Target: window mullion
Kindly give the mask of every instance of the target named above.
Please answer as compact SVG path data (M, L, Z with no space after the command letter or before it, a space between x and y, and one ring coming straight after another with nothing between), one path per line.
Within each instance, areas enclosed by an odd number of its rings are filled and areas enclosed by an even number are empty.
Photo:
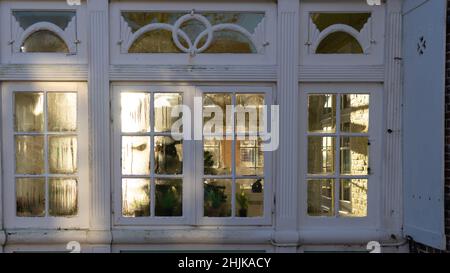
M335 151L336 151L335 158L335 174L336 178L334 184L334 194L335 198L334 202L335 210L335 217L339 216L339 209L340 201L339 203L340 196L339 198L340 188L340 172L341 166L340 158L341 160L340 149L340 139L341 127L340 129L341 121L341 95L337 93L336 98L336 130Z

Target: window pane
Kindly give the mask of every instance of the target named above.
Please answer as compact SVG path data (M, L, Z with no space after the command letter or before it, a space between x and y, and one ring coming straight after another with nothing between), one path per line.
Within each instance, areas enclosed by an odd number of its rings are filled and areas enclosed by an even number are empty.
M203 109L204 131L206 133L212 133L221 134L227 132L233 132L232 128L232 124L227 124L227 114L229 118L229 123L232 123L231 116L231 111L228 115L226 111L227 107L232 105L231 94L204 94L203 101Z
M231 175L232 169L232 152L233 142L229 140L215 140L212 138L205 138L204 143L204 175Z
M341 95L341 132L360 133L367 133L369 129L369 95L357 94L350 94L346 95Z
M49 215L54 216L76 216L78 212L77 182L77 179L63 179L53 178L49 180Z
M171 115L172 110L175 106L182 105L182 95L175 93L158 93L154 95L155 102L154 100L155 122L155 132L171 132L172 125L181 118L181 116L172 118Z
M172 36L172 32L165 30L159 29L161 30L156 30L150 31L140 36L131 46L128 51L128 53L181 53L181 50L177 47L173 41ZM180 42L184 40L180 36Z
M156 174L181 174L183 170L183 146L182 141L176 141L170 137L164 137L160 136L155 138L154 143L155 147L154 152L155 160L154 166Z
M49 136L49 167L50 173L55 174L73 174L77 172L77 138L73 136L66 137L64 136Z
M334 216L334 180L330 179L328 180L308 180L308 216Z
M44 136L15 136L16 156L16 174L42 174L45 172L44 157Z
M361 31L364 26L368 21L371 16L371 13L312 13L311 16L313 22L320 31L324 30L328 27L332 25L339 24L344 24L352 27L359 31Z
M369 164L368 147L369 139L366 137L341 137L341 174L364 175L368 175L368 170Z
M69 53L68 47L64 41L58 35L51 31L45 30L39 30L30 35L24 42L21 48L21 52L28 53L38 52L45 53Z
M336 126L336 95L310 95L308 98L308 114L309 128L309 132L316 132L331 133L335 132Z
M122 179L122 215L126 217L146 217L150 216L150 179Z
M150 94L144 93L121 93L121 120L122 132L128 133L133 132L150 132Z
M20 92L16 92L14 96L15 98L15 131L20 132L42 132L44 129L44 98L43 93Z
M246 140L244 141L236 141L236 176L247 176L249 175L254 176L264 176L264 153L261 147L262 143L261 140Z
M16 178L16 213L18 217L41 217L45 216L45 178Z
M265 100L264 95L256 94L236 94L236 112L237 110L236 119L236 131L240 133L248 133L265 132L265 123L264 118L263 108L265 104Z
M150 174L150 137L122 137L122 175L146 175Z
M64 30L68 25L68 24L76 15L76 11L43 11L33 10L31 11L13 11L13 15L22 28L26 29L32 25L39 22L47 22L52 23Z
M341 179L340 198L340 215L348 217L363 217L367 216L367 194L368 188L366 179Z
M174 179L170 180L167 179L163 180L155 180L155 196L156 200L155 207L155 216L182 216L182 179Z
M361 46L357 40L351 35L345 32L335 32L330 34L322 40L316 50L316 54L363 54L364 52Z
M214 32L214 37L211 44L208 48L204 53L214 53L218 54L223 53L242 54L246 54L257 53L257 49L254 46L252 42L246 36L239 32L228 30L224 30L222 31L218 31ZM207 38L203 38L200 44L204 44Z
M327 137L309 136L308 139L308 174L326 174L333 173L335 169L335 137Z
M262 217L264 214L264 182L262 179L254 180L241 180L236 180L236 190L237 188L236 196L236 217Z
M52 132L75 131L77 130L77 93L47 93L48 121L48 131Z
M204 181L204 217L231 217L232 183L232 179L208 179Z

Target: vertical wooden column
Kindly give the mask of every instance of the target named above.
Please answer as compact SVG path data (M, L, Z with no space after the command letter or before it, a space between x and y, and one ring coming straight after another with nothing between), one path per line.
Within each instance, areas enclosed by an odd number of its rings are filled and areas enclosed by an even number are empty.
M88 240L92 247L92 251L99 252L109 252L112 238L111 235L111 210L110 151L110 111L109 78L109 8L108 0L88 0L88 20L89 42L88 46L89 74L88 81L89 91L90 133L91 197L90 230Z
M277 51L278 69L277 96L280 109L280 146L278 152L278 160L276 186L276 230L274 236L275 243L280 246L277 251L284 252L289 252L296 251L296 246L299 240L298 231L298 190L299 178L298 171L299 167L298 152L298 145L299 141L298 130L299 99L298 76L299 54L299 0L278 0L278 40Z
M401 1L397 0L387 1L386 36L385 73L384 104L386 107L386 126L383 133L386 137L385 147L383 161L383 184L382 188L383 208L383 223L391 234L401 235L402 217L402 159L402 69L402 10Z

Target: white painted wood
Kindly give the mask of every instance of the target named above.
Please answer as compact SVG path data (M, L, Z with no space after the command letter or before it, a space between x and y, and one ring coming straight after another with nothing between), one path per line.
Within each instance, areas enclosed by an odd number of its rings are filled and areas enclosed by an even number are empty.
M299 81L304 82L365 82L369 83L378 82L380 83L384 81L385 73L384 65L344 65L301 65L299 68Z
M8 65L0 65L0 80L3 81L87 81L88 75L88 69L87 65L66 65L44 64L12 64Z
M279 68L277 84L277 101L280 107L280 144L276 159L278 163L277 174L277 182L275 194L276 213L275 216L275 242L281 244L297 244L298 240L297 224L299 212L298 207L294 205L298 199L298 164L299 160L297 151L299 138L298 131L299 112L298 107L299 100L298 87L299 33L299 2L296 0L280 0L278 3L278 40L279 44L278 51L278 62Z
M81 200L88 200L89 180L88 149L89 149L88 130L87 99L87 93L86 84L82 83L52 83L48 82L44 83L35 82L31 83L3 83L2 86L3 134L2 133L4 172L3 195L2 197L5 205L4 209L5 229L23 228L48 229L79 229L88 228L88 218L90 206L89 202ZM77 96L78 130L77 129L78 147L78 215L74 217L16 217L16 211L15 176L14 133L13 93L14 91L29 92L76 92Z
M111 225L111 200L110 147L110 95L109 76L108 72L109 66L109 23L108 0L88 0L88 5L89 49L89 102L90 124L90 142L91 148L90 152L91 176L91 198L90 229L94 231L103 232L104 241L99 243L99 248L109 253L110 249L111 237L110 233Z

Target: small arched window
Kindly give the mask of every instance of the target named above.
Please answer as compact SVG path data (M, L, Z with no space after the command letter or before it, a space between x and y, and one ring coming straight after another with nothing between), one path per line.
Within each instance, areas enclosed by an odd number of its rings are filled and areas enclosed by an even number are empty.
M26 38L20 49L21 52L30 53L36 52L51 53L69 53L68 47L62 38L57 35L51 31L47 30L40 30L35 32Z
M330 34L323 39L318 46L316 50L316 54L363 54L364 50L356 39L351 35L345 32L340 31L336 32Z
M161 29L153 30L146 33L140 36L131 46L128 52L131 53L181 53L181 51L174 43L172 37L172 32Z

